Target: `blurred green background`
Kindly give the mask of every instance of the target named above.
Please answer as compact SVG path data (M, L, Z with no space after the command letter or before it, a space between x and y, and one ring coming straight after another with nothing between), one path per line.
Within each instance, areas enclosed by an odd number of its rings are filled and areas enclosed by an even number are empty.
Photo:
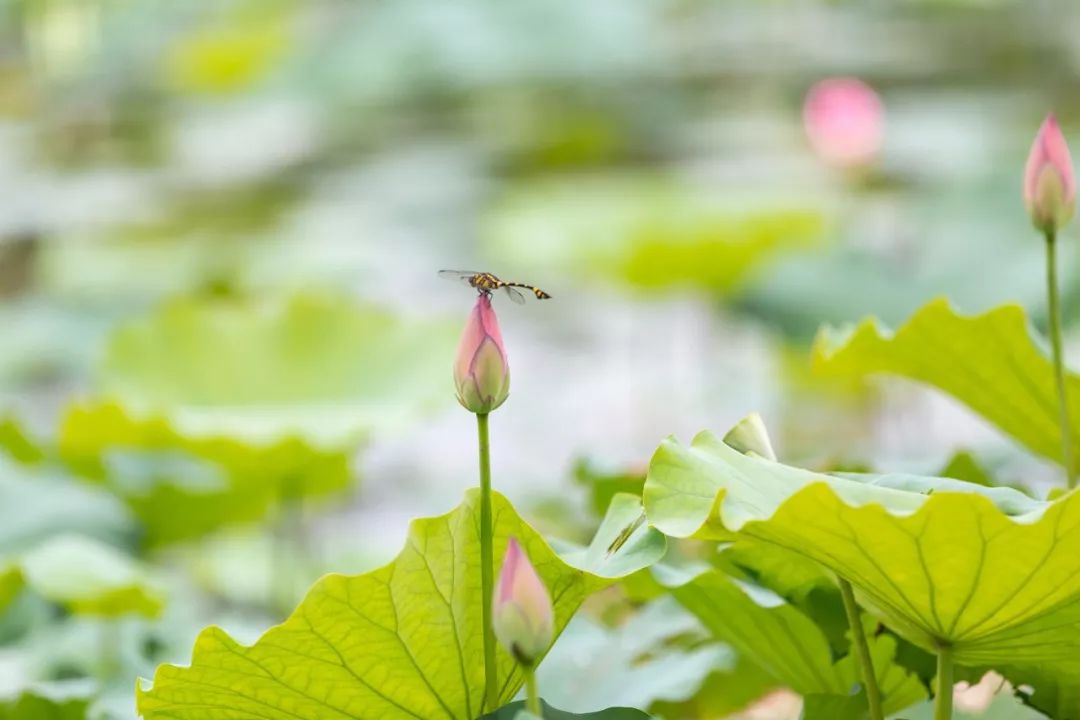
M543 287L554 299L521 307L496 299L513 373L511 397L492 423L494 481L539 528L573 540L587 537L613 489L632 489L660 437L727 427L750 411L761 411L783 456L796 463L936 471L962 448L1005 481L1040 482L1054 473L956 403L909 382L829 383L809 373L809 343L822 323L842 325L872 314L894 327L936 295L947 295L966 312L1018 300L1039 324L1044 310L1042 249L1019 199L1022 162L1044 113L1056 109L1067 136L1080 130L1080 5L1066 0L851 2L812 0L455 0L218 0L0 0L0 507L0 717L44 717L45 706L74 718L133 718L132 686L161 662L187 662L196 630L214 622L247 641L283 616L320 572L367 570L394 556L411 517L445 511L475 482L474 421L454 402L450 365L473 293L435 278L439 268L486 270ZM839 168L815 154L803 129L802 104L813 83L837 75L859 77L879 93L884 110L884 142L859 168ZM1062 244L1067 319L1080 311L1074 228ZM565 641L586 654L615 641L595 627L575 630ZM640 702L688 700L697 687L665 687Z

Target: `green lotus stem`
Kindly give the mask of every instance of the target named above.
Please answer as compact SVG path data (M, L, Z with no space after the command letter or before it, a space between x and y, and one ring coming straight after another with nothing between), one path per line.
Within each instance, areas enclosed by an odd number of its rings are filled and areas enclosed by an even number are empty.
M884 720L881 697L870 651L851 584L845 578L839 578L839 584L847 619L852 635L852 644L866 694L870 720Z
M953 664L952 649L946 646L938 647L937 686L934 709L934 720L951 720L952 716L953 700L954 668Z
M1048 311L1049 315L1048 323L1054 362L1056 388L1058 397L1061 435L1062 439L1062 460L1065 468L1067 484L1070 489L1076 486L1076 475L1072 453L1072 436L1065 380L1065 370L1061 334L1061 318L1056 265L1056 236L1053 230L1046 231Z
M525 680L526 692L526 710L538 718L542 718L542 709L534 667L528 667L523 665L522 667Z
M498 706L498 695L497 672L495 656L495 639L492 622L492 613L494 568L490 457L488 423L489 415L485 413L477 415L481 496L481 522L480 526L483 642L485 665L485 696L487 709L494 711Z

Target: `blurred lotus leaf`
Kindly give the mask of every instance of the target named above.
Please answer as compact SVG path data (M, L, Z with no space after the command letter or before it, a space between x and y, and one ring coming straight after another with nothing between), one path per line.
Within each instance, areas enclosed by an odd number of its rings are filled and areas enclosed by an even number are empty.
M143 524L146 544L153 546L196 538L223 526L259 520L278 501L327 496L347 488L351 481L348 453L343 450L320 450L297 438L284 438L268 444L255 444L223 437L192 437L182 434L165 418L132 417L125 408L113 403L71 406L62 424L59 449L66 462L92 482L100 483L125 500Z
M744 657L770 675L777 684L788 687L805 696L847 697L859 683L858 668L851 653L835 660L825 634L812 619L766 588L736 581L722 572L713 570L671 589L675 598L700 619L716 639L729 643ZM917 677L895 663L896 639L886 635L870 637L870 647L886 714L897 712L927 697L926 690ZM823 720L829 715L816 715Z
M6 571L0 574L0 584L13 588L19 582L49 600L63 606L74 613L110 617L134 613L149 617L157 616L165 603L158 590L153 587L138 564L118 549L89 537L72 534L55 536L17 558L8 558Z
M587 458L581 457L575 463L572 471L574 482L585 488L588 492L591 510L597 516L602 516L616 494L625 493L640 496L645 477L646 467L628 467L624 469L604 469L596 466Z
M171 197L167 206L148 216L140 215L81 235L70 242L46 243L41 250L40 283L49 293L69 301L138 307L187 292L211 292L224 293L294 285L308 267L296 257L302 252L268 240L253 243L250 238L273 234L303 196L297 178L285 167L275 167L270 178L209 188L197 186ZM38 310L38 324L48 321L58 325L64 318L55 319L44 313L52 308ZM303 245L303 260L309 262L319 252L309 243ZM169 273L158 272L161 267L171 268Z
M624 282L641 288L696 287L726 295L738 292L745 280L775 257L791 249L815 247L823 243L829 219L819 207L806 202L784 205L774 203L719 201L715 195L657 177L619 178L599 176L589 179L546 180L524 186L508 196L489 219L486 234L490 251L500 263L533 271L545 268L568 275L568 281L599 278Z
M848 377L890 373L925 383L951 395L1035 453L1060 463L1062 447L1053 367L1046 353L1037 345L1023 309L1017 305L1004 305L975 316L960 315L944 297L925 305L894 333L882 330L873 319L864 320L856 328L843 332L826 327L820 331L813 350L813 367L821 374ZM1071 416L1080 418L1080 376L1070 373L1067 378ZM1073 444L1080 455L1080 428L1074 427Z
M12 416L0 418L0 449L17 462L25 464L35 464L45 459L45 450L27 434L21 424Z
M858 206L845 206L844 224L836 238L823 252L804 252L781 258L753 281L740 298L740 308L801 340L810 340L823 321L843 325L871 313L891 326L901 323L928 299L945 293L968 308L989 308L1007 297L1039 313L1045 302L1044 256L1039 248L1016 240L1033 234L1026 216L1017 210L1015 171L1004 165L986 182L958 182L927 195L889 192L861 194ZM1074 314L1079 264L1073 243L1061 243L1061 276L1066 320ZM969 272L971 258L993 258L992 262L980 263L980 273Z
M713 672L704 681L696 694L685 700L678 702L658 701L650 709L656 716L671 720L698 720L702 718L716 718L739 717L737 712L761 700L776 688L776 682L769 674L745 658L738 657L733 668Z
M17 564L6 564L0 563L0 612L6 609L18 595L24 587L22 574Z
M481 596L480 577L474 566L479 554L479 492L470 491L462 505L447 515L413 522L405 549L389 566L358 576L328 575L318 582L285 623L270 630L251 647L243 647L218 628L207 628L197 639L190 667L160 666L151 686L138 689L138 709L146 720L202 718L207 704L224 705L236 713L256 717L278 716L282 707L294 718L324 718L329 710L341 715L420 718L445 717L472 720L481 712L484 678L480 605L491 600ZM577 555L587 564L569 566L516 513L507 499L494 495L495 556L501 557L511 536L520 541L554 598L557 631L561 631L584 599L622 575L654 563L665 551L664 537L642 525L614 555L606 551L622 529L641 515L638 499L619 495L589 549ZM505 649L498 649L499 703L511 701L522 685L520 670Z
M95 683L91 680L81 679L37 683L23 689L13 696L8 698L0 696L0 720L85 720L96 689Z
M542 716L544 720L649 720L651 716L639 710L627 707L613 707L601 711L578 714L562 711L548 705L546 701L541 701L542 709ZM525 701L518 701L505 706L497 711L483 715L479 720L539 720L536 715L530 713L525 710Z
M663 597L647 605L617 628L609 629L585 617L575 617L539 670L538 683L546 700L569 710L581 712L614 705L626 705L648 709L658 701L678 702L691 699L711 672L731 673L737 664L730 648L714 643L704 643L705 631L696 620L669 597ZM691 647L688 639L696 640Z
M402 317L385 309L358 305L343 297L298 295L285 300L264 301L228 298L189 298L168 303L149 317L119 330L108 344L101 380L102 391L136 413L167 413L177 432L190 437L223 436L268 444L283 437L299 437L316 446L352 447L373 428L401 428L423 412L449 402L449 367L460 326L445 321Z
M22 467L0 460L0 553L7 555L23 552L63 532L77 533L120 545L132 542L137 534L134 519L123 503L109 493L55 472Z
M39 298L20 298L7 300L0 306L0 333L6 340L0 356L0 383L4 388L25 387L29 383L54 381L59 377L83 377L89 372L92 352L101 342L112 319L101 313L94 315Z
M200 536L223 525L258 520L276 500L330 495L350 486L350 456L374 427L393 431L453 397L448 369L458 328L444 322L401 319L384 310L360 307L341 299L301 296L277 303L220 298L180 300L167 305L151 317L120 330L109 345L101 385L107 399L71 406L63 422L59 440L62 457L73 467L123 496L144 522L149 544L160 544Z
M643 497L650 522L661 531L679 537L714 534L717 528L765 541L804 555L853 582L865 604L899 634L929 652L943 644L951 646L957 663L968 666L1052 667L1058 676L1080 670L1080 633L1060 631L1080 623L1080 495L1074 493L1052 503L1036 501L1011 488L988 488L951 479L900 475L819 474L740 453L708 433L700 433L689 448L670 439L663 443L653 458Z

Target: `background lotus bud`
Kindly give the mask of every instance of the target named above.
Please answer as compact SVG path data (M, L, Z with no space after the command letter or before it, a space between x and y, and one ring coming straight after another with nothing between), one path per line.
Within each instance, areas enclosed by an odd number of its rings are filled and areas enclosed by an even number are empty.
M1025 204L1035 226L1042 232L1052 232L1068 223L1074 213L1076 189L1075 178L1070 153L1055 117L1052 113L1045 119L1036 136L1025 167L1023 192Z
M493 600L493 627L499 642L523 665L530 667L546 652L552 642L554 621L552 602L545 586L517 541L511 537L503 562Z
M466 409L478 414L486 414L499 407L507 398L509 391L510 373L500 329L488 294L480 294L469 318L459 344L454 370L454 376L458 400Z
M803 112L804 126L810 142L816 153L829 164L846 168L862 166L874 159L880 150L884 134L884 112L882 103L876 92L865 83L855 78L840 77L823 80L813 86L806 95Z

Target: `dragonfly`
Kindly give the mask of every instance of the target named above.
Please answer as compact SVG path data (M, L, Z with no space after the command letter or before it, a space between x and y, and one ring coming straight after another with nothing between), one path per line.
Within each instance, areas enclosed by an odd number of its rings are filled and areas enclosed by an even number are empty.
M490 294L497 290L502 290L514 302L518 304L525 304L526 296L520 289L528 290L538 301L551 298L549 294L535 286L523 283L505 281L488 272L484 272L449 270L442 270L437 274L443 278L463 282L483 294Z

